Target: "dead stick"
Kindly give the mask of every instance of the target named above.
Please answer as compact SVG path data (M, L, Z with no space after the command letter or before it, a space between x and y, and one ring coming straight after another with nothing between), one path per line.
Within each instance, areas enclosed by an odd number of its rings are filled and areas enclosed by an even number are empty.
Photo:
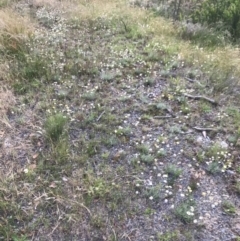
M188 94L184 94L184 96L194 99L203 99L208 101L212 103L212 104L216 104L218 103L214 100L204 96L195 96Z
M155 119L162 119L173 118L175 116L166 115L168 116L154 116Z
M104 110L97 119L97 123L99 121L105 112Z
M191 127L194 129L200 131L218 131L216 129L212 128L196 127Z

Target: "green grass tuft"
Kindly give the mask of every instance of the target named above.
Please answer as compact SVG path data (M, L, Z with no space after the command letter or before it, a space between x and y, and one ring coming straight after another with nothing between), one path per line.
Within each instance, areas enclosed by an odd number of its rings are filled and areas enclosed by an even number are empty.
M61 137L64 133L64 129L67 122L67 119L63 114L59 113L48 117L45 123L45 127L46 135L48 139L54 142L57 142Z

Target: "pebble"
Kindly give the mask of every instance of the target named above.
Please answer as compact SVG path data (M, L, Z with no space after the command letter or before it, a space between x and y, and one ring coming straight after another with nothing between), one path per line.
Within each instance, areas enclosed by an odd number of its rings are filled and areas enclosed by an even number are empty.
M203 137L202 136L198 136L196 140L196 142L199 146L200 145L203 143Z
M224 141L219 141L221 142L217 142L218 145L223 148L226 149L228 148L228 144Z

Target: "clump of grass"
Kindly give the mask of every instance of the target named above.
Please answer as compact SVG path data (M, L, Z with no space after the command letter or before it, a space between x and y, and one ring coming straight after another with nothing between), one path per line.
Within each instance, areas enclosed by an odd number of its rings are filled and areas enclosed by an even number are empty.
M23 54L21 60L23 65L18 66L21 68L21 76L22 78L27 80L30 81L33 79L41 79L47 75L47 67L48 65L47 60L37 55L27 56L23 56Z
M105 81L110 82L114 80L114 79L117 75L115 72L111 71L105 71L107 72L102 72L100 76L101 79Z
M146 208L146 210L144 212L145 215L150 216L154 214L155 212L155 210L151 208Z
M170 164L165 168L165 172L169 175L173 176L175 179L179 177L181 174L182 170L176 166L172 164Z
M162 186L158 185L147 189L144 194L146 195L144 196L150 200L154 200L156 201L160 199L160 195L161 187Z
M49 116L46 121L45 123L45 127L46 135L48 139L54 142L57 142L61 137L64 133L64 128L67 122L67 118L62 114L61 113L57 113L57 114Z
M111 136L108 136L102 140L102 143L108 147L112 147L117 145L119 142L118 138L114 135L109 135Z
M174 134L182 133L180 132L182 131L180 126L178 125L174 125L170 127L169 126L169 131Z
M51 159L57 164L65 164L69 156L69 145L68 141L64 138L61 138L56 144L52 146L51 155Z
M201 102L199 106L200 110L205 113L210 113L212 110L212 106L207 103L203 102Z
M141 162L146 163L144 164L150 165L154 163L154 156L150 154L145 155L143 154L139 156L141 157L140 158Z
M157 152L156 156L159 158L164 157L167 155L167 151L163 148L160 148Z
M186 115L190 113L191 111L191 110L188 104L185 103L181 105L181 109L182 113Z
M225 172L226 169L231 167L232 165L232 160L230 152L229 154L226 147L221 146L221 144L217 143L208 148L203 156L204 158L204 155L210 160L206 162L208 166L207 167L207 171L212 174L215 174L219 172Z
M99 149L100 146L98 141L94 140L90 140L87 144L86 149L86 153L87 153L89 157L91 157L98 153Z
M2 9L0 12L1 19L0 24L0 51L3 51L4 53L11 54L16 54L20 51L22 51L26 42L26 41L30 39L33 32L33 28L31 23L30 20L25 17L22 17L15 12L9 9Z
M166 103L160 102L159 103L149 104L148 107L148 111L150 114L154 114L161 113L168 110L169 108L169 107Z
M177 241L179 238L179 232L175 231L168 231L162 234L158 234L160 233L157 234L157 240L160 241Z
M148 145L140 144L142 145L137 145L136 148L141 154L148 154L149 152L150 147Z
M16 93L20 94L24 94L30 90L41 86L42 82L49 80L51 75L50 70L48 63L48 60L47 60L42 57L38 55L29 55L23 52L19 52L17 58L16 66L15 67L12 71L12 79L16 79L13 84L13 87Z
M11 238L13 238L13 241L28 241L28 239L26 235L20 235L22 236L16 235L15 235Z
M232 202L228 201L224 201L222 204L222 208L225 213L229 215L234 215L236 212L236 208L234 204Z
M195 204L194 201L193 201L189 199L185 201L180 204L175 208L174 213L178 219L179 218L182 222L187 223L191 223L194 219L194 208Z
M106 179L102 177L98 177L91 171L93 170L89 170L85 173L84 174L84 187L85 191L84 195L85 199L87 202L91 202L93 199L104 198L102 199L108 198L106 199L114 198L114 194L115 195L118 188L114 183L109 183L109 181L105 180Z
M95 92L91 91L91 92L84 93L82 97L84 99L88 101L92 101L96 100L97 96Z
M172 164L169 164L165 169L165 171L168 175L168 183L172 185L173 185L176 179L178 179L182 172L182 170L176 166Z
M117 136L130 136L132 132L132 129L129 127L123 127L119 126L119 128L114 131Z
M100 178L95 178L97 179L91 179L92 183L89 183L88 190L87 192L89 196L91 196L95 198L102 197L106 195L110 190L109 191L109 186L104 180Z
M221 171L220 167L218 162L215 161L210 163L209 164L207 167L207 171L211 174L215 174Z

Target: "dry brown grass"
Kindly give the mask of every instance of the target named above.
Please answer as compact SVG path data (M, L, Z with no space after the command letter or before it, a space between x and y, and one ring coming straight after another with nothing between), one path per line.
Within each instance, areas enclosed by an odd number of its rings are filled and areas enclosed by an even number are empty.
M126 10L126 6L123 1L115 1L105 0L101 1L97 0L76 0L71 2L72 3L72 7L68 9L69 14L70 13L71 17L80 18L82 19L80 20L89 20L89 19L93 20L99 17L110 17L114 15L119 14L122 10Z
M154 36L152 42L158 44L169 51L178 55L180 59L187 60L198 66L201 65L215 66L225 72L232 71L234 68L234 73L238 76L240 76L240 54L239 49L229 45L224 48L215 48L215 50L204 49L200 49L190 43L180 39L177 26L161 17L151 17L151 13L149 11L132 7L123 0L105 0L101 1L97 0L76 0L72 2L72 6L68 10L72 18L77 18L81 20L93 20L99 17L104 18L122 17L127 25L133 25L137 26L138 31L145 35L150 35L154 32Z
M1 15L0 22L0 49L9 51L14 52L21 50L24 42L32 35L33 31L33 26L30 21L27 17L23 17L18 14L12 10L10 9L3 9L1 10L0 11L0 17Z

